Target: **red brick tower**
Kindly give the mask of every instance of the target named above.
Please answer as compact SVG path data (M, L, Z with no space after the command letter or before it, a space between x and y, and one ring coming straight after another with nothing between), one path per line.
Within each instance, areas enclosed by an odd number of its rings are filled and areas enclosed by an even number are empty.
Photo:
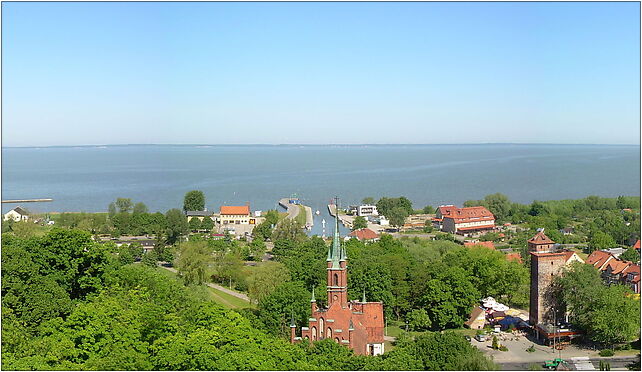
M567 258L565 252L554 252L555 243L544 234L543 230L539 232L527 242L531 257L531 275L530 298L529 321L532 325L543 323L552 323L554 318L553 311L556 311L554 299L551 294L551 285L555 276L559 274L561 268L565 266Z

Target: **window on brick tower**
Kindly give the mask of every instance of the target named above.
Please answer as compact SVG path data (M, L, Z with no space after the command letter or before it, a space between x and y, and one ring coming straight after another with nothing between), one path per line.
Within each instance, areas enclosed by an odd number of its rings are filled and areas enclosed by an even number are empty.
M333 277L333 282L334 284L332 285L337 286L338 286L338 274L335 273Z
M327 330L326 338L331 338L332 336L332 331L330 327L328 327Z

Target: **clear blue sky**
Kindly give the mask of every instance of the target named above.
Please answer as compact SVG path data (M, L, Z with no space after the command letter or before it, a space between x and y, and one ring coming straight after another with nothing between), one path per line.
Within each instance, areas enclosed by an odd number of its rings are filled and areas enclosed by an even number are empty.
M640 144L640 9L637 3L2 3L3 146L151 143L202 144L281 143L484 143L491 142Z

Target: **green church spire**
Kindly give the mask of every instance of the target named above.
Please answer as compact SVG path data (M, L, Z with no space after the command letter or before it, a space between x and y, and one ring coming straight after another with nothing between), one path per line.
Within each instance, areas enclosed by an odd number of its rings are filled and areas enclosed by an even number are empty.
M337 267L339 266L338 262L347 259L346 254L341 244L339 225L339 205L338 198L335 197L335 229L332 243L328 251L327 261L333 261L333 267Z
M311 302L316 302L315 296L314 285L312 288L312 295Z

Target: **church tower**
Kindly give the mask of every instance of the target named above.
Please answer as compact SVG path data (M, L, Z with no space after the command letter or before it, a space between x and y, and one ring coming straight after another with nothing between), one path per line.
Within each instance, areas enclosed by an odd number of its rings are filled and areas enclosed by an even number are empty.
M328 251L327 262L327 301L328 307L332 307L335 302L343 308L348 307L347 288L347 258L345 250L341 243L339 227L339 212L338 198L335 198L335 204L336 208L335 213L335 229L332 243Z

